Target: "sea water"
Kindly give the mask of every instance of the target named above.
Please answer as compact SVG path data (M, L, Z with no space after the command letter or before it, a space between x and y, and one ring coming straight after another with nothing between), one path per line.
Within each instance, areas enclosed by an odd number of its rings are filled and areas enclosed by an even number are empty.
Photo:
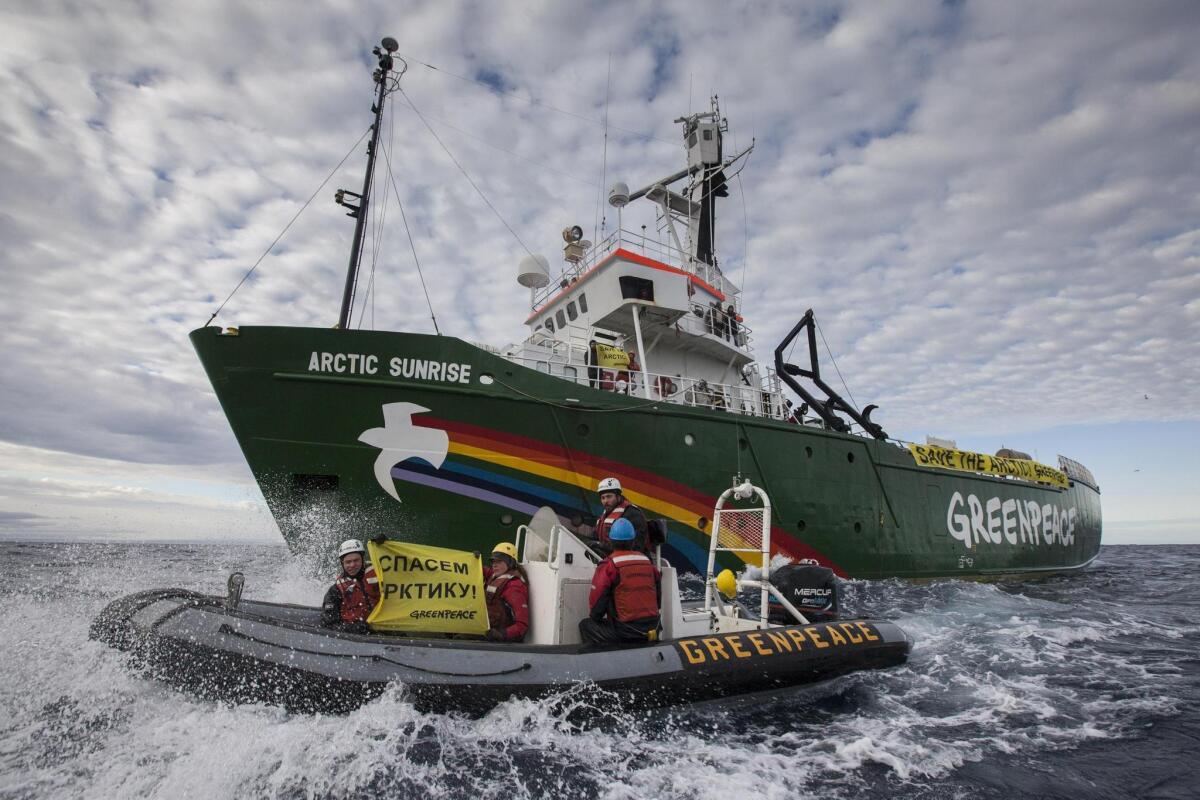
M201 700L133 674L124 655L88 638L88 624L111 599L145 588L175 586L221 595L227 573L238 569L247 575L246 596L318 605L326 585L312 565L275 546L0 543L0 797L336 798L341 797L469 798L819 798L1200 797L1200 587L1200 546L1104 547L1093 568L1074 576L992 585L944 579L930 583L850 582L843 587L846 612L895 619L916 640L909 664L887 671L849 675L818 687L642 714L601 708L578 714L583 699L568 691L548 702L509 701L482 718L416 712L399 686L350 715L304 715L265 705L230 705Z

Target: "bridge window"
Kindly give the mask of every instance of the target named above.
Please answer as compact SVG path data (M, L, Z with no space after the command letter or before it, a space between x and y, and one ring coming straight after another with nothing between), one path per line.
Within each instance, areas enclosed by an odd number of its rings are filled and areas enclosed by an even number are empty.
M575 321L578 317L578 312L575 303L572 301L567 304L566 309L568 317L571 321Z
M555 319L557 323L559 329L565 328L567 324L566 318L563 310L559 309L555 315Z
M630 276L623 276L619 278L619 282L621 289L621 295L623 299L637 299L654 302L654 289L653 282L647 279Z
M588 307L585 294L580 294L578 298L578 302L579 308L582 313L588 313Z

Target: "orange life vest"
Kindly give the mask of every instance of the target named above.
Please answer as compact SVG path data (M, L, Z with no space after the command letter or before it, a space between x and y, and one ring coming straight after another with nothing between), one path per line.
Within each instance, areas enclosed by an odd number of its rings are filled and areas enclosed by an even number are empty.
M347 623L364 622L373 610L380 598L377 576L372 565L368 565L355 577L350 577L343 572L337 579L334 585L341 598L340 611L342 621Z
M623 517L626 509L632 505L627 499L622 499L613 509L605 511L597 520L595 527L595 535L598 541L605 542L609 542L609 532L613 523Z
M654 566L648 557L643 553L631 551L616 551L609 559L618 571L619 579L613 591L613 598L617 619L622 622L628 622L655 618L659 616L658 590Z
M509 572L499 575L494 575L488 582L486 586L486 604L490 628L506 628L514 623L514 617L502 598L504 589L508 581L515 577L514 573Z

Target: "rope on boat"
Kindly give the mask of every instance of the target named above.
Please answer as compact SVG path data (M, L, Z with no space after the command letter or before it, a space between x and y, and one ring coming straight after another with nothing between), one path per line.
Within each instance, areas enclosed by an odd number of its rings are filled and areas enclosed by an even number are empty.
M404 55L405 59L439 73L466 82L478 84L492 93L504 95L512 99L568 116L595 125L605 125L604 121L557 107L548 103L496 84L461 75L425 62L410 55ZM612 129L635 136L648 141L652 140L675 147L679 143L675 141L662 139L652 134L611 125Z
M396 91L400 93L443 150L479 195L484 202L521 246L532 258L533 253L499 212L474 181L466 170L445 144L402 88L397 87Z
M376 662L382 661L416 671L431 674L455 677L490 677L507 675L532 669L532 665L526 662L517 667L487 673L466 673L443 671L409 664L381 655L361 655L314 650L269 641L234 629L227 624L221 624L219 632L257 643L296 652L320 656L350 659L368 658Z
M435 330L435 334L440 336L440 331L427 287L425 282L411 231L396 182L390 160L388 148L384 148L383 152L392 189L395 195L412 253L422 288L431 314L431 318Z
M210 317L203 327L207 327L214 320L263 260L286 233L329 181L361 143L366 136L371 130L371 126L369 126L345 155L327 176L263 253L259 257L254 264Z

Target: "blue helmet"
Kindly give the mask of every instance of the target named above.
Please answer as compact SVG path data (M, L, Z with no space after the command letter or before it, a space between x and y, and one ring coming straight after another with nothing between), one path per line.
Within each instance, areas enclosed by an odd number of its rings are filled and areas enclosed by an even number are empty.
M620 541L624 542L631 541L636 537L636 532L633 524L626 519L622 518L615 521L612 525L609 532L609 538L614 541Z

